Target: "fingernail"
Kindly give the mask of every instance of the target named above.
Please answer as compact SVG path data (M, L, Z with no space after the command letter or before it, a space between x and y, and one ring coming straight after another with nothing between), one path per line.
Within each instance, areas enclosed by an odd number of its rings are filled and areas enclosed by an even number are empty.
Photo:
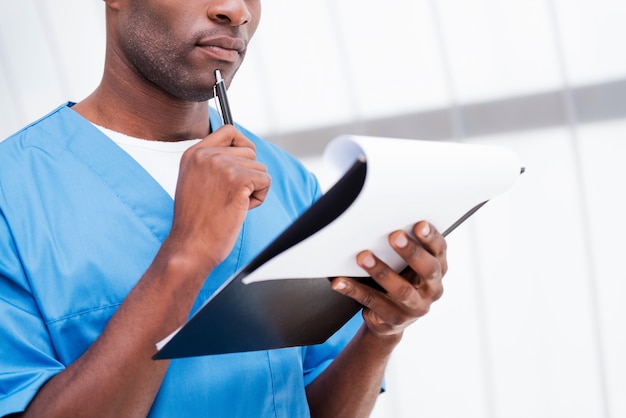
M368 254L364 256L361 261L362 266L366 267L367 268L372 268L376 265L376 261L372 254Z
M395 239L395 245L400 248L403 248L407 246L408 242L408 240L405 234L401 233L397 235Z
M347 287L347 283L341 280L337 280L332 283L332 287L336 290L345 290Z
M426 237L431 233L431 229L430 224L426 223L421 230L421 235L425 237Z

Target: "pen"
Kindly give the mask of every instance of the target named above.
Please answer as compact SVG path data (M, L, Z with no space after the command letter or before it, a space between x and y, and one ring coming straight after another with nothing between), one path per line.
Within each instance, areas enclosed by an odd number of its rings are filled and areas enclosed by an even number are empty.
M214 88L214 95L219 103L220 111L223 123L233 125L233 121L226 93L226 88L225 83L222 77L219 69L214 70L216 82Z

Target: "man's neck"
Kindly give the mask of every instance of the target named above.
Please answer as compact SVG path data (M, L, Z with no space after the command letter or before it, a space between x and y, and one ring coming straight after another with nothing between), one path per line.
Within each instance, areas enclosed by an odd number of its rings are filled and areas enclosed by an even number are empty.
M114 78L107 78L106 73L99 87L88 97L73 107L74 110L93 123L133 137L164 141L173 141L202 138L208 135L210 128L208 108L208 102L194 102L179 100L174 98L152 86L133 84Z

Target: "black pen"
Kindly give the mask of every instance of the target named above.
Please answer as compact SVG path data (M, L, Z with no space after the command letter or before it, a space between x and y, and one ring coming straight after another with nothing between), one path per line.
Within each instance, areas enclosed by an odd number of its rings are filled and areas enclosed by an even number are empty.
M214 71L216 82L214 88L214 95L219 103L219 106L223 124L233 125L233 121L227 96L225 83L222 77L219 68Z

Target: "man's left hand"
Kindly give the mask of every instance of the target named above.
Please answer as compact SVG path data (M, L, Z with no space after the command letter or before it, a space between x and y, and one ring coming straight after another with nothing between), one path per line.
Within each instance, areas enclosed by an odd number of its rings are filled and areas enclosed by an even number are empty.
M380 291L357 281L344 277L340 277L333 280L332 286L336 291L354 299L363 306L363 318L370 331L379 336L401 334L404 329L428 312L432 303L439 299L443 293L442 279L447 270L446 242L443 236L429 223L422 221L415 224L413 228L415 240L403 231L395 231L389 235L389 243L408 265L406 269L399 273L393 270L369 251L362 251L357 256L357 262L385 291Z

